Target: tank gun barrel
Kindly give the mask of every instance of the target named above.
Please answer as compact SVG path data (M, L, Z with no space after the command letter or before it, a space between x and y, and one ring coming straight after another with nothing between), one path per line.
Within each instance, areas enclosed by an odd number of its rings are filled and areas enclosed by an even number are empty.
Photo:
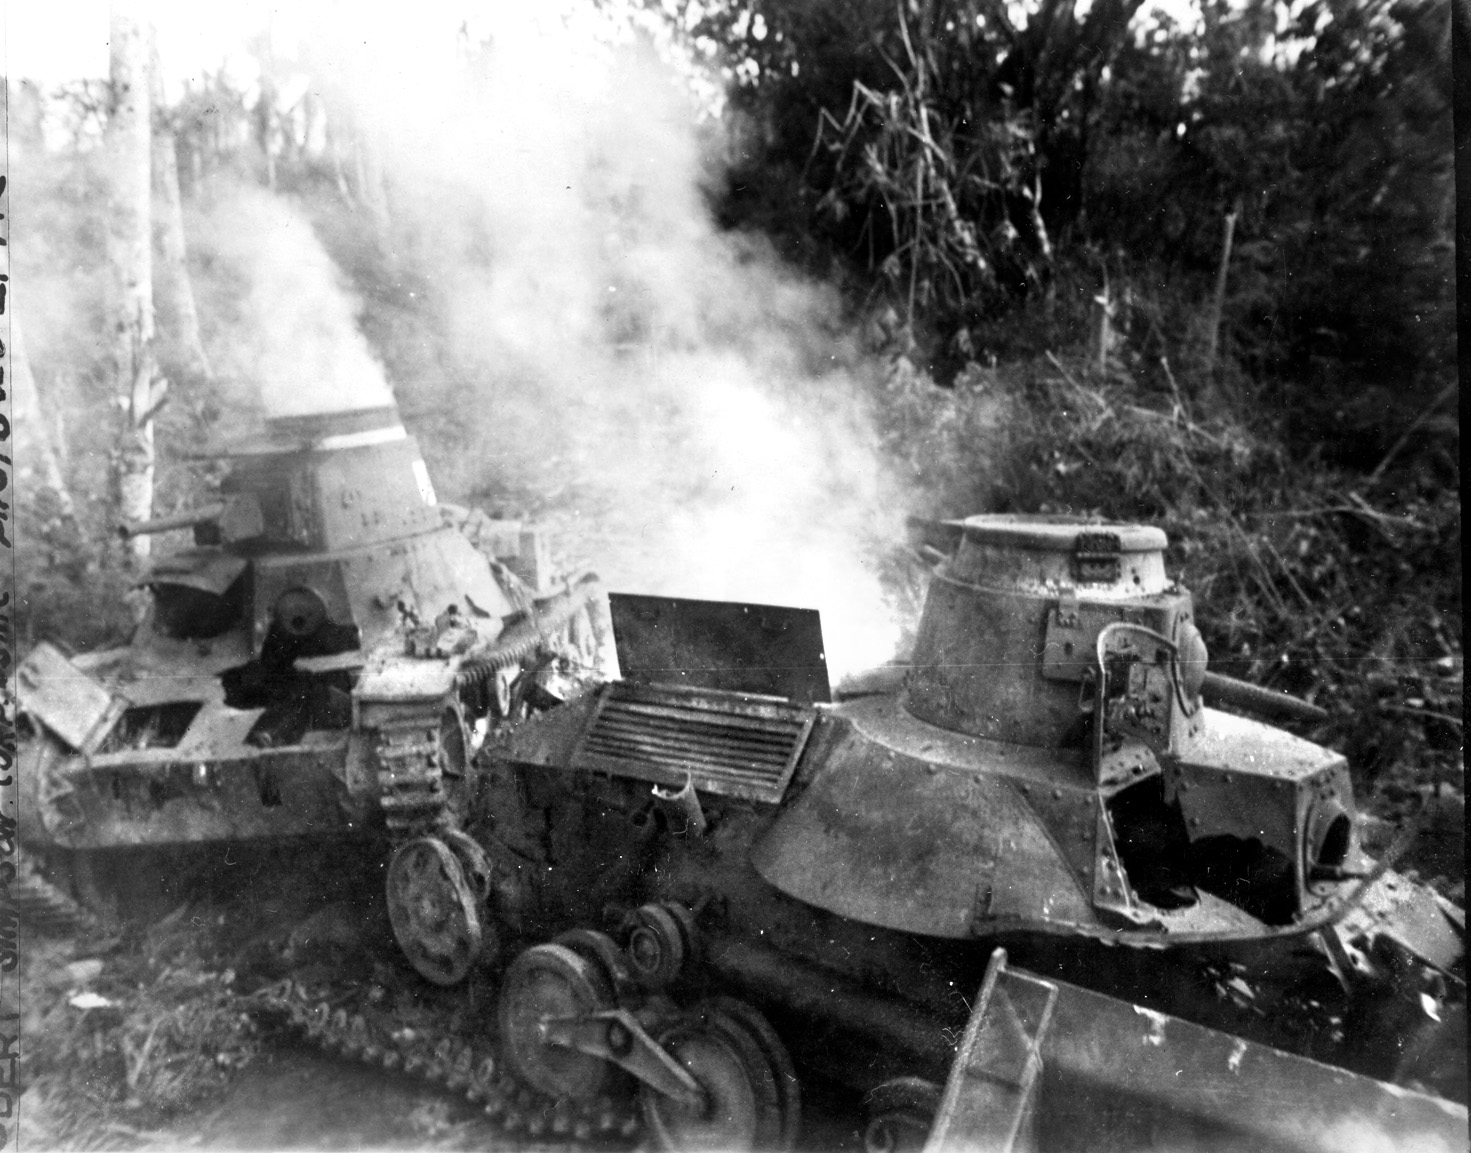
M1328 712L1320 707L1285 693L1213 672L1205 672L1202 686L1202 696L1209 704L1223 704L1311 723L1320 723L1328 718Z
M189 511L170 516L134 522L124 522L118 526L118 534L124 539L192 527L218 520L224 513L226 506L224 502L217 502Z

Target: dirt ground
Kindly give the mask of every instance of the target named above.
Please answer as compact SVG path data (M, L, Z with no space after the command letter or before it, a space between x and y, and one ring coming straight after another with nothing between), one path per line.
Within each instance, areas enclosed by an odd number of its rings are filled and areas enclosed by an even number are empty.
M19 1148L29 1151L59 1149L172 1150L469 1150L533 1148L545 1144L508 1134L481 1115L477 1107L405 1073L389 1073L318 1051L298 1036L251 1016L247 991L263 975L273 975L278 949L297 948L295 973L310 976L331 966L354 965L355 935L374 933L375 909L357 910L338 902L298 918L304 903L293 901L289 917L278 914L268 929L231 922L240 906L188 903L147 929L136 926L110 933L93 923L71 937L31 935L24 945L21 976L26 990L23 1064L26 1089L19 1103ZM804 1146L839 1151L862 1148L858 1121L844 1112L849 1104L813 1098L807 1111ZM220 967L221 957L236 961L242 968Z
M229 854L211 866L179 861L114 870L150 895L146 909L127 919L89 917L69 932L22 930L22 1096L18 1102L21 1150L72 1149L512 1149L530 1146L495 1127L471 1106L426 1083L322 1054L251 1010L250 993L285 976L307 983L347 977L368 987L403 988L406 971L392 942L381 898L380 861L369 851L319 847L294 853ZM842 1151L862 1148L858 1103L806 1092L803 1148ZM1428 874L1441 831L1431 829L1425 862ZM87 886L107 891L94 875Z

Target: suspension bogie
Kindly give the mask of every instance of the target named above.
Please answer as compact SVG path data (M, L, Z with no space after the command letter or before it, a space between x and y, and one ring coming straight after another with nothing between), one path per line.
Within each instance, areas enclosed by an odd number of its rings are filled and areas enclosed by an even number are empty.
M498 1018L502 1051L514 1074L547 1098L585 1100L608 1094L634 1098L654 1147L669 1149L790 1149L800 1123L800 1093L792 1061L774 1028L753 1004L727 996L690 999L691 990L699 987L697 922L691 909L670 901L642 905L622 918L622 945L612 935L585 928L568 930L549 943L530 946L512 961L501 984Z

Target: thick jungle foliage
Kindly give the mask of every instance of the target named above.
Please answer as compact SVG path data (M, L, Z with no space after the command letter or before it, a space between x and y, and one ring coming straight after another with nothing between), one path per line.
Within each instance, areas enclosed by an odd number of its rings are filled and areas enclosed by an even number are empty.
M1448 5L1440 0L1301 0L1291 5L1205 0L1194 28L1126 0L1080 6L1073 0L1044 0L1025 16L998 0L806 0L796 5L737 0L700 6L690 32L722 46L737 82L730 101L743 145L721 208L727 219L781 231L813 259L831 252L888 297L905 332L947 378L988 344L976 327L1053 283L1063 259L1094 265L1094 280L1142 280L1204 302L1219 268L1223 216L1238 209L1221 328L1260 395L1308 408L1302 431L1351 435L1411 419L1444 382L1454 359L1449 276L1452 198ZM1385 444L1349 444L1363 458Z

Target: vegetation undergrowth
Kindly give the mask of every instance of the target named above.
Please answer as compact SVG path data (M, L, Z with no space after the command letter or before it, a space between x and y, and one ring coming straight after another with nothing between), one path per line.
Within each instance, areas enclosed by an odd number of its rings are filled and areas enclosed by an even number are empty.
M146 928L131 928L118 937L60 941L36 936L22 950L20 977L26 988L21 1114L23 1143L38 1148L134 1148L148 1141L160 1125L214 1097L234 1072L252 1060L261 1042L255 1026L234 990L235 973L207 954L212 925L201 931L198 905L186 905Z

